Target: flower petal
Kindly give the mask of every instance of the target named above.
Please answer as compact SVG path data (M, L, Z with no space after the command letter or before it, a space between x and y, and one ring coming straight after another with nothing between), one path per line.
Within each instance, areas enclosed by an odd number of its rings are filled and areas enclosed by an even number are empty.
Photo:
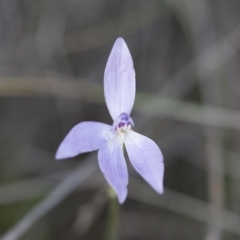
M127 136L125 142L126 148L131 162L135 169L158 193L163 193L163 182L164 168L163 157L161 152L158 146L150 139L144 136L133 131L131 131Z
M122 38L118 38L115 42L107 62L104 75L104 93L107 106L111 116L114 120L122 113L126 113L130 115L133 105L135 97L135 72L131 55L127 46L125 42Z
M104 175L106 179L116 193L118 197L119 203L123 203L125 200L127 195L127 191L128 177L127 167L123 153L123 145L121 139L116 135L109 143L99 150L98 154L99 164L100 168Z
M62 142L59 147L56 154L56 159L62 159L66 158L73 157L81 153L88 152L99 149L99 148L103 147L112 136L113 136L111 132L112 126L106 124L95 122L82 122L82 123L75 125L67 135Z

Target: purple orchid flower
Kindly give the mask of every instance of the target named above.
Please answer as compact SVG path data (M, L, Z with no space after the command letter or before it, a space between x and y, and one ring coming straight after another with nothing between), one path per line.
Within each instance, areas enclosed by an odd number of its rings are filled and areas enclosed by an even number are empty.
M150 139L133 131L134 122L130 116L135 98L135 72L131 55L125 42L122 38L118 38L115 43L111 52L105 69L104 78L104 93L107 106L113 121L113 126L102 123L94 122L83 122L75 125L62 142L59 147L56 154L56 159L62 159L72 157L82 153L93 151L99 149L98 155L99 165L107 181L117 194L119 203L123 203L127 197L128 172L123 150L123 143L124 143L130 160L133 166L140 175L159 193L163 193L163 183L164 167L162 154L158 146Z

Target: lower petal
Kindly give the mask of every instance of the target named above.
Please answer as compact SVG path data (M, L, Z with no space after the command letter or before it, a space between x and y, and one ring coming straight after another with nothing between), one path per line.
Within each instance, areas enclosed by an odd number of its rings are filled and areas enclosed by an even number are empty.
M111 141L102 148L100 149L98 154L99 164L100 168L109 184L114 190L116 193L118 197L119 203L123 203L125 201L127 194L128 175L126 162L124 157L122 140L116 135Z
M163 157L161 152L159 148L154 141L144 136L133 131L131 131L127 136L125 142L126 148L131 162L133 166L140 175L159 193L163 193L163 184L164 168Z
M82 123L75 125L67 135L62 142L59 147L56 154L56 159L62 159L66 158L73 157L81 153L88 152L99 149L100 148L105 145L112 136L111 130L112 126L106 124L95 122L82 122Z

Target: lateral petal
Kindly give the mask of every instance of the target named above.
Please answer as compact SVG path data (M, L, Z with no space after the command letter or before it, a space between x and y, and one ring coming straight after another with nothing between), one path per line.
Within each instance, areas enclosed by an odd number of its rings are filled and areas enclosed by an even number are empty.
M104 147L99 149L98 155L99 165L101 170L110 186L113 188L116 193L118 197L119 203L123 203L125 201L127 194L128 175L127 168L123 152L123 145L121 139L116 135L112 140L107 143Z
M104 93L107 106L111 116L114 121L121 113L126 113L130 115L133 105L135 97L135 91L136 87L135 78L135 72L131 55L127 46L123 38L118 38L115 42L107 62L104 74Z
M159 193L163 193L163 184L164 168L163 157L161 152L159 148L154 141L144 136L133 131L131 131L127 136L125 142L126 147L129 158L133 166L140 175Z
M83 122L74 126L67 135L62 142L59 147L55 156L57 160L66 158L73 157L81 153L88 152L99 149L100 148L104 146L107 142L113 135L111 132L112 126L106 124L95 122Z

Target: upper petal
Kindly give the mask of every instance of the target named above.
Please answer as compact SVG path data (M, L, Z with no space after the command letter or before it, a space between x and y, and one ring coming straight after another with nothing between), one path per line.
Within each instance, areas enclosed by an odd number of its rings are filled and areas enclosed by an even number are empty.
M134 167L143 178L159 193L163 193L163 184L164 168L163 157L161 152L158 146L150 139L144 136L133 131L131 131L127 136L125 142L126 148L131 162Z
M109 139L110 137L111 139L111 132L112 126L106 124L95 122L82 122L82 123L75 125L67 135L62 142L59 147L56 154L56 159L62 159L66 158L73 157L81 153L92 151L98 149L106 144Z
M127 167L123 153L123 145L121 139L117 137L117 134L111 141L103 147L104 148L99 149L98 155L99 163L100 168L109 184L113 188L116 193L118 197L119 203L123 203L125 201L127 194L128 175L127 171Z
M135 97L135 72L131 55L127 46L125 42L122 38L118 38L115 42L107 62L104 75L104 93L107 106L111 116L114 120L122 113L126 113L130 115L133 105Z

